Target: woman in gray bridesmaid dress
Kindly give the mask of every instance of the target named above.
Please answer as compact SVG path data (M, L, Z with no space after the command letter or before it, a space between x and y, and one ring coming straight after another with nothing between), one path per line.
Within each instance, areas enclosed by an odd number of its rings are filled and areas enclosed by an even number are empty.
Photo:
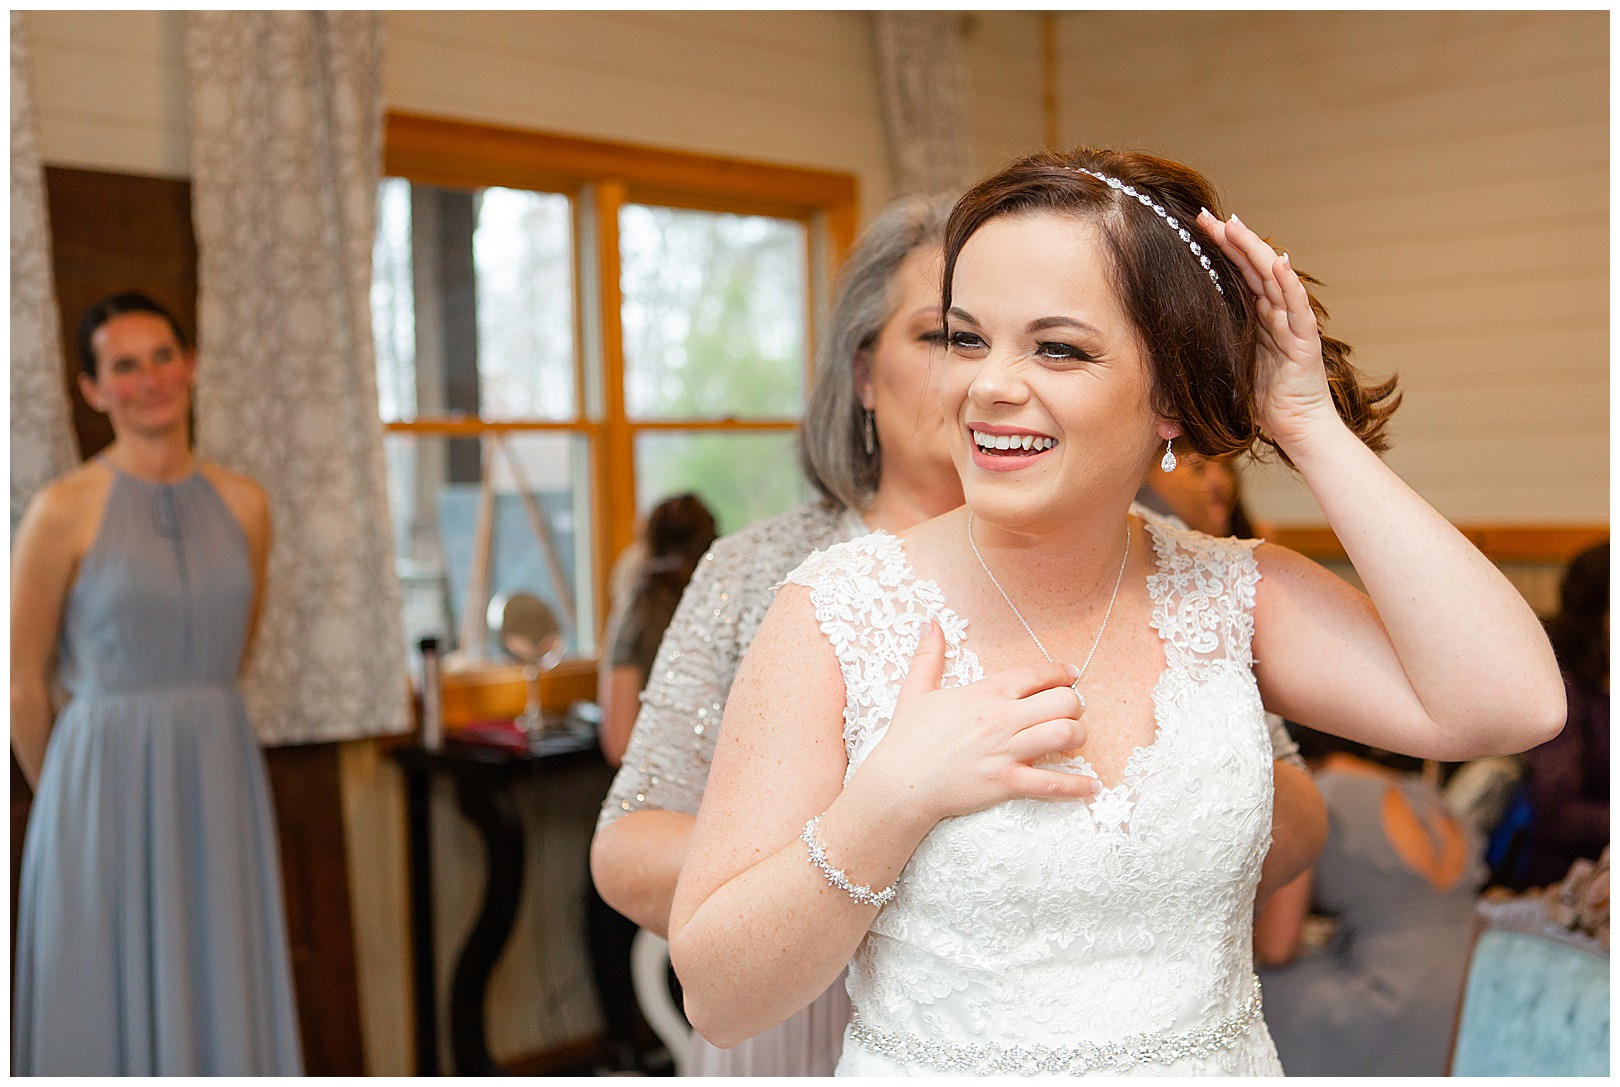
M1414 772L1395 770L1404 760L1295 726L1298 743L1312 765L1329 813L1329 836L1315 870L1265 904L1256 927L1257 956L1271 968L1260 971L1266 1002L1266 1015L1285 1073L1290 1076L1446 1076L1451 1039L1467 965L1475 903L1485 876L1479 840L1449 810L1441 793ZM1320 948L1300 955L1302 917L1307 904L1338 921L1332 937Z
M88 329L86 399L111 415L117 440L105 455L53 483L36 498L19 529L13 553L13 744L36 790L24 851L19 902L13 1017L13 1071L18 1074L299 1074L301 1066L270 797L263 759L236 683L260 597L268 524L262 492L251 481L191 456L187 420L192 362L169 315L145 299L123 303ZM69 700L52 727L42 698L52 649Z

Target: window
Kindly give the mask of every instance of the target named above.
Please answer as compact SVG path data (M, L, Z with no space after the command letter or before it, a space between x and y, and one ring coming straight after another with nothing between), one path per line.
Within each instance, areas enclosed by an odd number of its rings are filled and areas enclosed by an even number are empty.
M852 235L854 187L848 176L721 160L395 114L387 120L385 178L380 186L372 297L395 543L405 590L407 636L434 634L477 657L484 632L481 600L469 608L469 586L534 592L557 610L582 674L595 654L613 563L633 539L637 520L661 498L691 490L711 505L724 532L790 507L807 497L795 456L795 433L808 387L815 309L831 264Z
M807 373L807 261L804 224L788 220L629 204L619 214L625 412L635 430L634 457L638 513L643 514L662 497L691 490L705 499L725 532L793 506L805 496L794 456L792 430L759 428L762 419L790 423L803 413ZM725 429L671 429L684 422L732 420ZM636 425L654 422L666 425L655 429Z

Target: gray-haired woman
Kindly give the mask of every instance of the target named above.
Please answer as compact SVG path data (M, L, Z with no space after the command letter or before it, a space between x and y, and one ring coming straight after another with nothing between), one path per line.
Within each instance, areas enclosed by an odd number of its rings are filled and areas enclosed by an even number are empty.
M937 382L943 339L940 297L944 229L950 201L913 197L891 202L860 236L841 273L827 331L818 350L815 384L800 440L801 465L822 498L722 539L700 563L660 647L623 764L604 803L592 849L592 874L605 901L649 931L665 936L674 892L704 789L725 703L740 664L783 578L811 553L881 528L894 533L956 508L964 502L960 481L949 454ZM695 1034L691 1073L699 1075L831 1075L840 1055L850 1005L840 980L802 1012L733 1048L719 1049ZM1325 836L1325 811L1286 734L1273 735L1274 754L1288 763L1278 771L1274 844L1266 863L1264 888L1279 886L1311 864Z

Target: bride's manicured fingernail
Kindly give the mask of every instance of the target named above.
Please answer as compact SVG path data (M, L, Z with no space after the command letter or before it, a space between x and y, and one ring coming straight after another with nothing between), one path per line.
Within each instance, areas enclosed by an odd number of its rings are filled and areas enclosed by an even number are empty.
M1078 679L1080 674L1079 668L1072 664L1070 664L1065 666L1068 674L1073 678Z
M1205 207L1201 207L1199 211L1199 217L1208 217L1212 220L1215 220L1215 216Z
M1291 260L1290 255L1286 252L1282 252L1281 257L1283 263L1291 268Z
M1229 222L1232 224L1243 225L1237 214L1233 213L1230 218Z

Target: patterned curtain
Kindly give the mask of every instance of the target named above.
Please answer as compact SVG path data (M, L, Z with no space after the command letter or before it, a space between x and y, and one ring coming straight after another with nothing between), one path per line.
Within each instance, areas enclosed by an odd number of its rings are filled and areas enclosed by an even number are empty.
M905 11L875 13L871 19L891 168L893 196L947 192L967 187L979 173L975 158L975 142L961 42L962 15L950 12Z
M252 716L267 744L331 741L402 731L408 727L406 664L399 583L394 565L369 304L372 250L381 159L382 14L375 12L191 12L187 28L194 219L199 251L198 445L203 454L256 478L268 491L274 524L268 592L246 691Z
M27 503L46 482L72 467L78 459L72 435L60 342L58 305L55 294L43 174L37 147L28 49L23 13L11 11L11 171L10 244L11 308L10 312L11 384L11 530L14 534Z

